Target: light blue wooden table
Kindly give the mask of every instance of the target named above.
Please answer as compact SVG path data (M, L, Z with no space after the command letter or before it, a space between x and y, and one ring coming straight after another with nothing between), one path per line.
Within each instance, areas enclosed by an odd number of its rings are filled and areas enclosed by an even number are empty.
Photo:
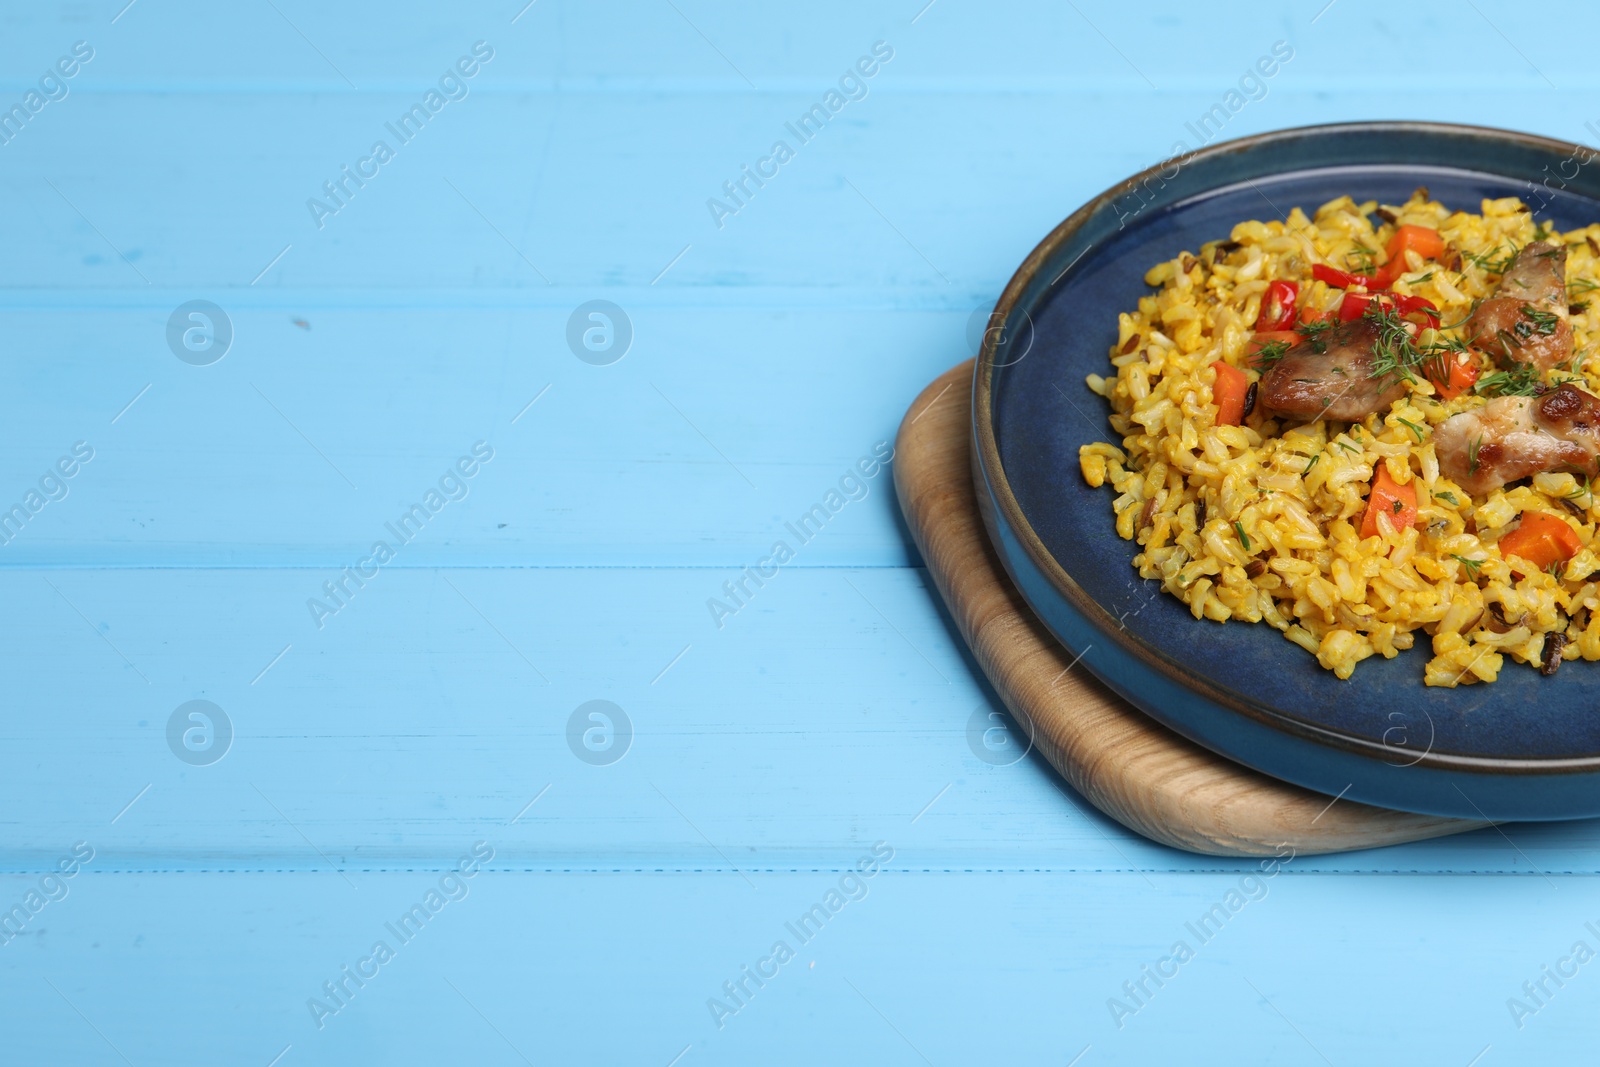
M333 6L298 0L88 0L0 11L0 369L0 630L7 655L0 895L0 1062L21 1064L704 1063L1525 1063L1593 1053L1600 974L1574 944L1600 950L1600 827L1516 826L1379 852L1258 867L1154 847L1100 816L1036 758L996 767L969 747L969 725L997 705L951 631L899 521L888 470L843 485L853 499L803 546L784 531L891 434L918 387L971 352L969 322L1048 227L1109 183L1170 154L1222 102L1222 137L1317 121L1398 116L1476 122L1594 141L1599 77L1583 42L1587 8L1499 3L1212 5L827 3L786 11L702 0ZM763 585L725 593L782 538L797 550ZM1240 81L1281 40L1293 51L1269 79Z

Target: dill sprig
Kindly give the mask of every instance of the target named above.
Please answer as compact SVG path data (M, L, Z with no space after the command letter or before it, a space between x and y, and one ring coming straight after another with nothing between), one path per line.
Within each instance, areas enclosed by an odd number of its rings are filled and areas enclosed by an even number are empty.
M1429 358L1440 350L1439 346L1431 345L1419 348L1406 328L1405 321L1397 309L1381 307L1377 301L1372 301L1363 316L1376 325L1378 335L1373 345L1373 364L1370 377L1380 379L1396 376L1415 385L1418 381L1415 371Z
M1464 566L1470 577L1476 579L1483 562L1483 560L1475 559L1458 554L1452 553L1452 557Z
M1326 340L1324 336L1328 332L1337 328L1338 323L1332 319L1305 322L1296 327L1296 332L1302 336L1311 347L1313 352L1317 354L1323 354L1326 350Z
M1278 362L1292 345L1285 341L1275 341L1263 345L1249 360L1252 366L1259 370L1265 370Z
M1535 333L1542 335L1552 335L1558 327L1560 320L1559 316L1552 312L1540 310L1524 304L1521 308L1521 317L1513 329L1520 339L1525 339Z
M1503 275L1520 250L1514 243L1510 243L1510 251L1501 259L1493 258L1495 253L1499 251L1502 246L1498 244L1486 253L1478 254L1467 252L1462 252L1463 258L1489 273Z
M1504 370L1499 370L1480 377L1473 387L1475 393L1490 397L1513 396L1536 396L1542 389L1540 371L1530 364L1516 363Z
M1407 427L1415 437L1419 444L1422 442L1424 435L1421 427L1414 423L1402 417L1396 416L1397 421Z

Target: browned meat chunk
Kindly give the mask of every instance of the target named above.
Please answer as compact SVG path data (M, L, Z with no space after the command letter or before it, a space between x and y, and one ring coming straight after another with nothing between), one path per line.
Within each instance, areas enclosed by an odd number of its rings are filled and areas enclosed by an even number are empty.
M1525 247L1514 257L1503 276L1495 296L1481 302L1467 322L1469 342L1504 362L1531 364L1543 372L1571 358L1573 343L1565 279L1566 251L1564 246L1541 240Z
M1571 385L1565 384L1541 397L1506 396L1490 401L1482 407L1453 416L1435 428L1434 441L1441 472L1473 496L1482 496L1507 483L1543 472L1564 470L1594 477L1600 452L1600 399Z
M1371 318L1359 318L1289 348L1259 381L1258 404L1275 414L1305 420L1324 418L1353 421L1386 409L1407 390L1405 382L1397 375L1374 376L1374 346L1380 336L1380 328Z

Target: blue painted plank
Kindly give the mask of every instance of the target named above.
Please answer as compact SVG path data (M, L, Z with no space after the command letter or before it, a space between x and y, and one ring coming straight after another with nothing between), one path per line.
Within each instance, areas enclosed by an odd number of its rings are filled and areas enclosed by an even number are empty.
M914 559L900 530L885 457L904 409L926 381L964 355L966 313L725 309L688 362L674 354L695 337L704 312L656 306L635 309L635 350L614 366L593 366L574 357L563 340L569 310L234 310L234 350L213 366L190 366L166 348L166 312L37 310L9 313L10 335L22 354L7 362L0 412L0 511L22 500L78 441L94 455L73 478L43 491L68 495L5 527L0 562L11 565L349 566L432 490L439 508L395 565L751 565L832 490L851 497L797 560L798 565L900 565ZM907 334L928 338L927 352L915 358L880 358ZM846 375L818 374L816 353L837 353ZM779 358L751 356L760 338L776 339ZM470 479L453 466L465 457Z
M283 568L264 570L4 571L0 591L10 606L0 637L30 669L16 674L4 739L11 769L0 789L3 869L43 870L61 840L98 833L106 867L129 870L403 869L463 836L496 829L507 862L529 870L787 870L829 867L876 822L917 817L923 836L904 850L906 867L930 870L1237 870L1241 864L1186 855L1144 842L1097 815L1034 755L1012 765L994 765L980 738L995 704L964 659L919 570L783 569L718 630L704 604L734 575L714 569L382 569L318 629L306 605L332 573ZM1551 872L1600 870L1595 823L1512 828L1354 856L1303 860L1302 870ZM185 760L172 733L206 726L179 710L195 699L213 702L231 724L232 742ZM617 705L611 725L581 709L599 699Z
M761 1054L791 1064L851 1059L894 1064L1069 1063L1223 1062L1245 1047L1254 1063L1364 1063L1377 1046L1394 1062L1485 1063L1549 1062L1588 1055L1600 989L1570 955L1576 942L1600 948L1581 879L1307 878L1291 864L1276 875L915 875L896 871L910 827L874 825L852 866L880 839L896 854L870 881L846 881L834 914L825 912L841 874L770 875L751 886L734 877L526 875L495 872L499 856L471 880L442 887L438 909L403 942L389 930L473 847L470 839L441 850L429 869L353 878L303 874L115 876L80 873L0 951L0 992L10 1006L7 1044L18 1062L266 1064L286 1049L282 1064L454 1062L670 1063L746 1063ZM336 1005L322 987L363 965L370 977ZM769 978L736 1003L723 988L763 962ZM0 878L0 900L19 901L39 879ZM805 943L788 929L817 904L828 918L807 925ZM779 967L772 948L781 940L795 955ZM1560 966L1570 975L1558 987L1541 969ZM386 964L371 957L379 940L393 952ZM1522 985L1544 981L1536 1008ZM714 1017L710 999L740 1010ZM1412 1022L1392 1015L1395 1003L1407 1004ZM1512 997L1535 1010L1513 1016ZM312 998L339 1011L313 1014ZM1137 1001L1123 986L1143 982Z
M563 287L585 300L611 287L783 286L809 288L917 287L971 304L995 294L1025 253L1060 219L1106 186L1172 155L1175 142L1201 144L1190 127L1229 87L1142 94L1039 92L893 92L886 86L803 143L785 127L827 89L754 95L682 90L635 96L616 92L484 92L448 106L407 142L387 130L416 94L83 94L37 116L6 146L0 184L10 208L0 219L0 236L33 252L0 264L0 285L142 292L171 310L165 289L214 299L234 288L288 288L294 301L340 289L508 289L512 295ZM1466 88L1409 96L1413 117L1513 126L1570 139L1593 139L1583 98ZM1229 119L1222 136L1392 112L1394 91L1327 96L1291 86L1292 63L1281 88ZM779 139L795 153L760 189L749 181L735 200L723 188L768 156ZM233 161L225 179L214 165L184 165L196 129L205 131L211 157ZM369 158L380 139L395 153L357 186L340 172ZM715 197L738 211L721 218L707 206ZM346 183L335 200L323 188L336 179ZM114 173L101 165L108 152L120 161Z

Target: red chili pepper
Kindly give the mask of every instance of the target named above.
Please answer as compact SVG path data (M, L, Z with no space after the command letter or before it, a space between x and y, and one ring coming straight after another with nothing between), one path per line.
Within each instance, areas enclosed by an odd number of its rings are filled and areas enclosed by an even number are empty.
M1365 314L1375 299L1381 307L1392 307L1401 315L1420 314L1426 318L1430 326L1438 328L1440 322L1437 308L1429 301L1421 297L1401 295L1386 291L1367 293L1348 293L1343 297L1338 314L1340 321L1347 322L1360 318Z
M1259 332L1291 330L1295 320L1298 286L1292 282L1276 280L1269 284L1262 297L1259 316L1253 328Z
M1356 287L1375 289L1379 287L1371 276L1347 272L1321 264L1315 264L1312 268L1313 278L1331 286L1345 289Z

